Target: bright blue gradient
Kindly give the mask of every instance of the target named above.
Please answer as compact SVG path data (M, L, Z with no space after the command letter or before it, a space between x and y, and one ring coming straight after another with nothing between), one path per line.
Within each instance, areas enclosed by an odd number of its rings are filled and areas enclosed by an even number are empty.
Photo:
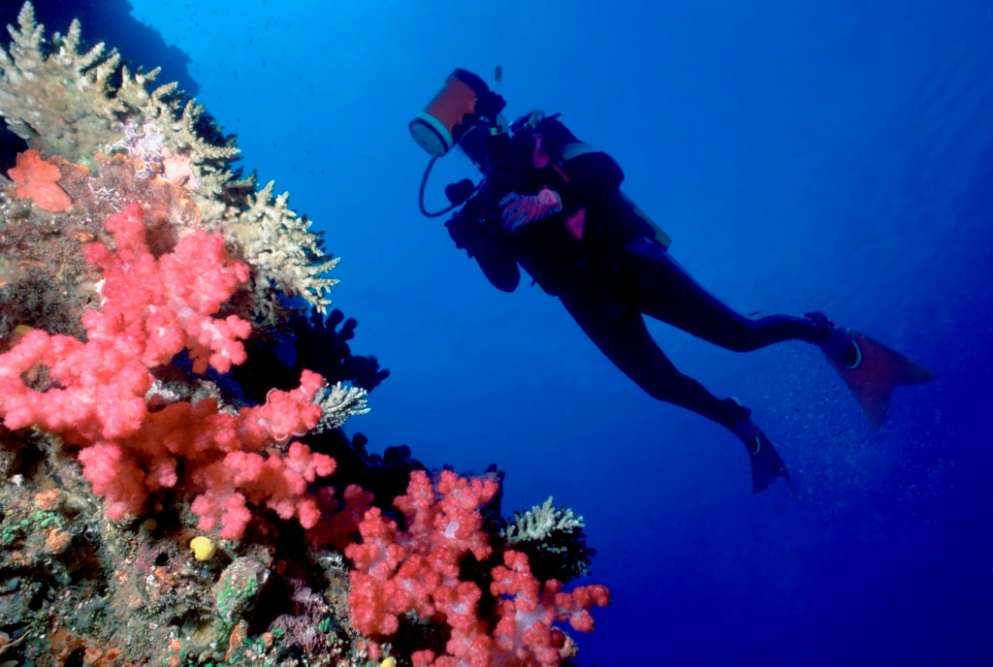
M493 461L507 470L506 511L540 502L549 494L583 514L598 552L592 579L609 585L615 596L593 635L580 638L582 665L909 665L993 665L993 453L988 419L993 388L993 9L988 1L699 2L413 2L169 2L134 0L135 15L191 56L200 101L240 141L247 167L292 193L291 204L327 232L327 248L341 257L334 305L360 320L355 352L376 354L393 376L372 395L373 412L348 424L371 437L373 449L406 442L426 463L476 471ZM501 64L511 116L536 108L559 112L576 134L613 154L627 172L625 189L672 234L674 255L704 284L741 311L800 313L814 308L890 343L935 370L934 384L898 391L887 426L873 433L817 350L796 342L745 355L723 351L655 322L650 328L676 363L720 395L735 394L755 409L755 419L778 445L798 484L798 498L781 486L753 498L743 447L719 427L647 397L599 355L555 300L525 282L513 296L495 292L437 222L418 217L415 192L427 158L409 138L406 125L457 65L490 75ZM447 157L432 182L432 203L440 205L442 184L471 172L463 157Z

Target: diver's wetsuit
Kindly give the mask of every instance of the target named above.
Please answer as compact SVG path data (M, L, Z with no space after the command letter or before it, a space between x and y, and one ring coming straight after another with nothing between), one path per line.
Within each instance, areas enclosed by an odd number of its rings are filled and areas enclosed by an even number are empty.
M533 194L545 186L561 194L563 213L525 226L503 237L486 236L487 249L466 244L498 288L511 292L517 285L516 266L508 268L507 263L519 263L545 291L558 297L588 336L615 365L652 397L687 408L731 429L749 412L733 399L718 399L694 379L680 372L651 338L642 315L647 314L719 346L736 351L748 351L786 340L825 341L831 326L814 319L777 315L755 319L738 314L699 285L671 256L653 227L619 191L624 173L608 154L590 150L565 161L562 148L579 142L558 120L541 124L542 146L552 160L548 166L531 170L518 194ZM579 239L566 222L583 219ZM493 280L494 275L513 276L509 279Z
M614 294L606 293L585 294L580 291L568 290L558 295L566 308L589 337L612 362L651 396L689 409L729 428L746 414L734 400L717 398L696 380L680 372L650 336L642 314L649 315L724 348L736 351L748 351L786 340L802 340L814 343L825 339L828 333L824 327L809 319L775 315L755 319L743 316L720 301L698 284L658 242L639 238L628 245L619 265L628 287Z

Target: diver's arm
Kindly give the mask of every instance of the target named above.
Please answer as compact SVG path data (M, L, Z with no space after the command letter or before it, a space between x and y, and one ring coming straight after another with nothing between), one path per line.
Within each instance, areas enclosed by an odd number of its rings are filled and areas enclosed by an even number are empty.
M563 168L569 181L562 185L560 194L567 205L567 211L582 208L592 201L612 196L618 191L624 179L624 173L615 160L605 152L595 151L576 156L563 162Z
M505 233L494 226L481 224L457 216L445 224L457 248L466 250L468 255L476 261L491 284L501 291L513 292L519 284L520 274L515 254Z
M559 194L545 186L535 195L525 195L511 194L504 198L500 203L502 207L501 217L503 228L509 232L513 232L529 224L543 220L562 211L562 200Z

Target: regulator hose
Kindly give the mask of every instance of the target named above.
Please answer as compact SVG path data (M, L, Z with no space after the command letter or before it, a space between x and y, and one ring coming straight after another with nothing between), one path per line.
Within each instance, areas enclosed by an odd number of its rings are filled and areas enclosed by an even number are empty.
M459 202L453 203L447 207L437 211L428 211L425 206L424 201L424 197L428 180L433 167L439 156L433 156L429 162L424 172L420 185L418 202L420 213L427 218L436 218L447 214L465 202Z

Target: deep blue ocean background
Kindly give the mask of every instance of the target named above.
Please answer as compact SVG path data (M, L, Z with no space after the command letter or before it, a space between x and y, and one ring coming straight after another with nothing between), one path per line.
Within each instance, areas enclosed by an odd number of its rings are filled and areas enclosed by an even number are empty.
M377 355L393 376L370 397L374 412L347 425L370 436L373 450L406 442L425 463L479 471L492 461L507 471L505 511L554 498L584 514L596 556L592 579L611 586L615 602L599 613L596 633L580 638L581 665L993 665L993 379L993 3L986 1L684 2L390 2L132 0L133 13L181 56L167 65L165 77L182 78L226 130L237 134L247 169L291 192L291 205L326 231L328 250L341 257L334 305L360 321L354 351ZM613 154L628 173L624 189L672 234L672 253L704 284L741 311L794 312L816 309L891 344L935 370L935 383L898 391L886 426L873 432L818 351L796 342L745 355L723 351L656 322L650 328L674 362L720 395L735 394L755 409L755 419L778 445L797 483L797 498L782 486L752 497L746 459L734 437L703 419L650 399L605 360L555 300L524 282L514 295L496 292L436 222L418 217L415 192L427 158L407 135L407 123L458 65L490 78L499 64L511 117L537 107L559 113L576 134ZM431 203L440 204L442 184L472 172L463 157L451 156L435 171ZM109 24L83 27L91 37L114 32Z

